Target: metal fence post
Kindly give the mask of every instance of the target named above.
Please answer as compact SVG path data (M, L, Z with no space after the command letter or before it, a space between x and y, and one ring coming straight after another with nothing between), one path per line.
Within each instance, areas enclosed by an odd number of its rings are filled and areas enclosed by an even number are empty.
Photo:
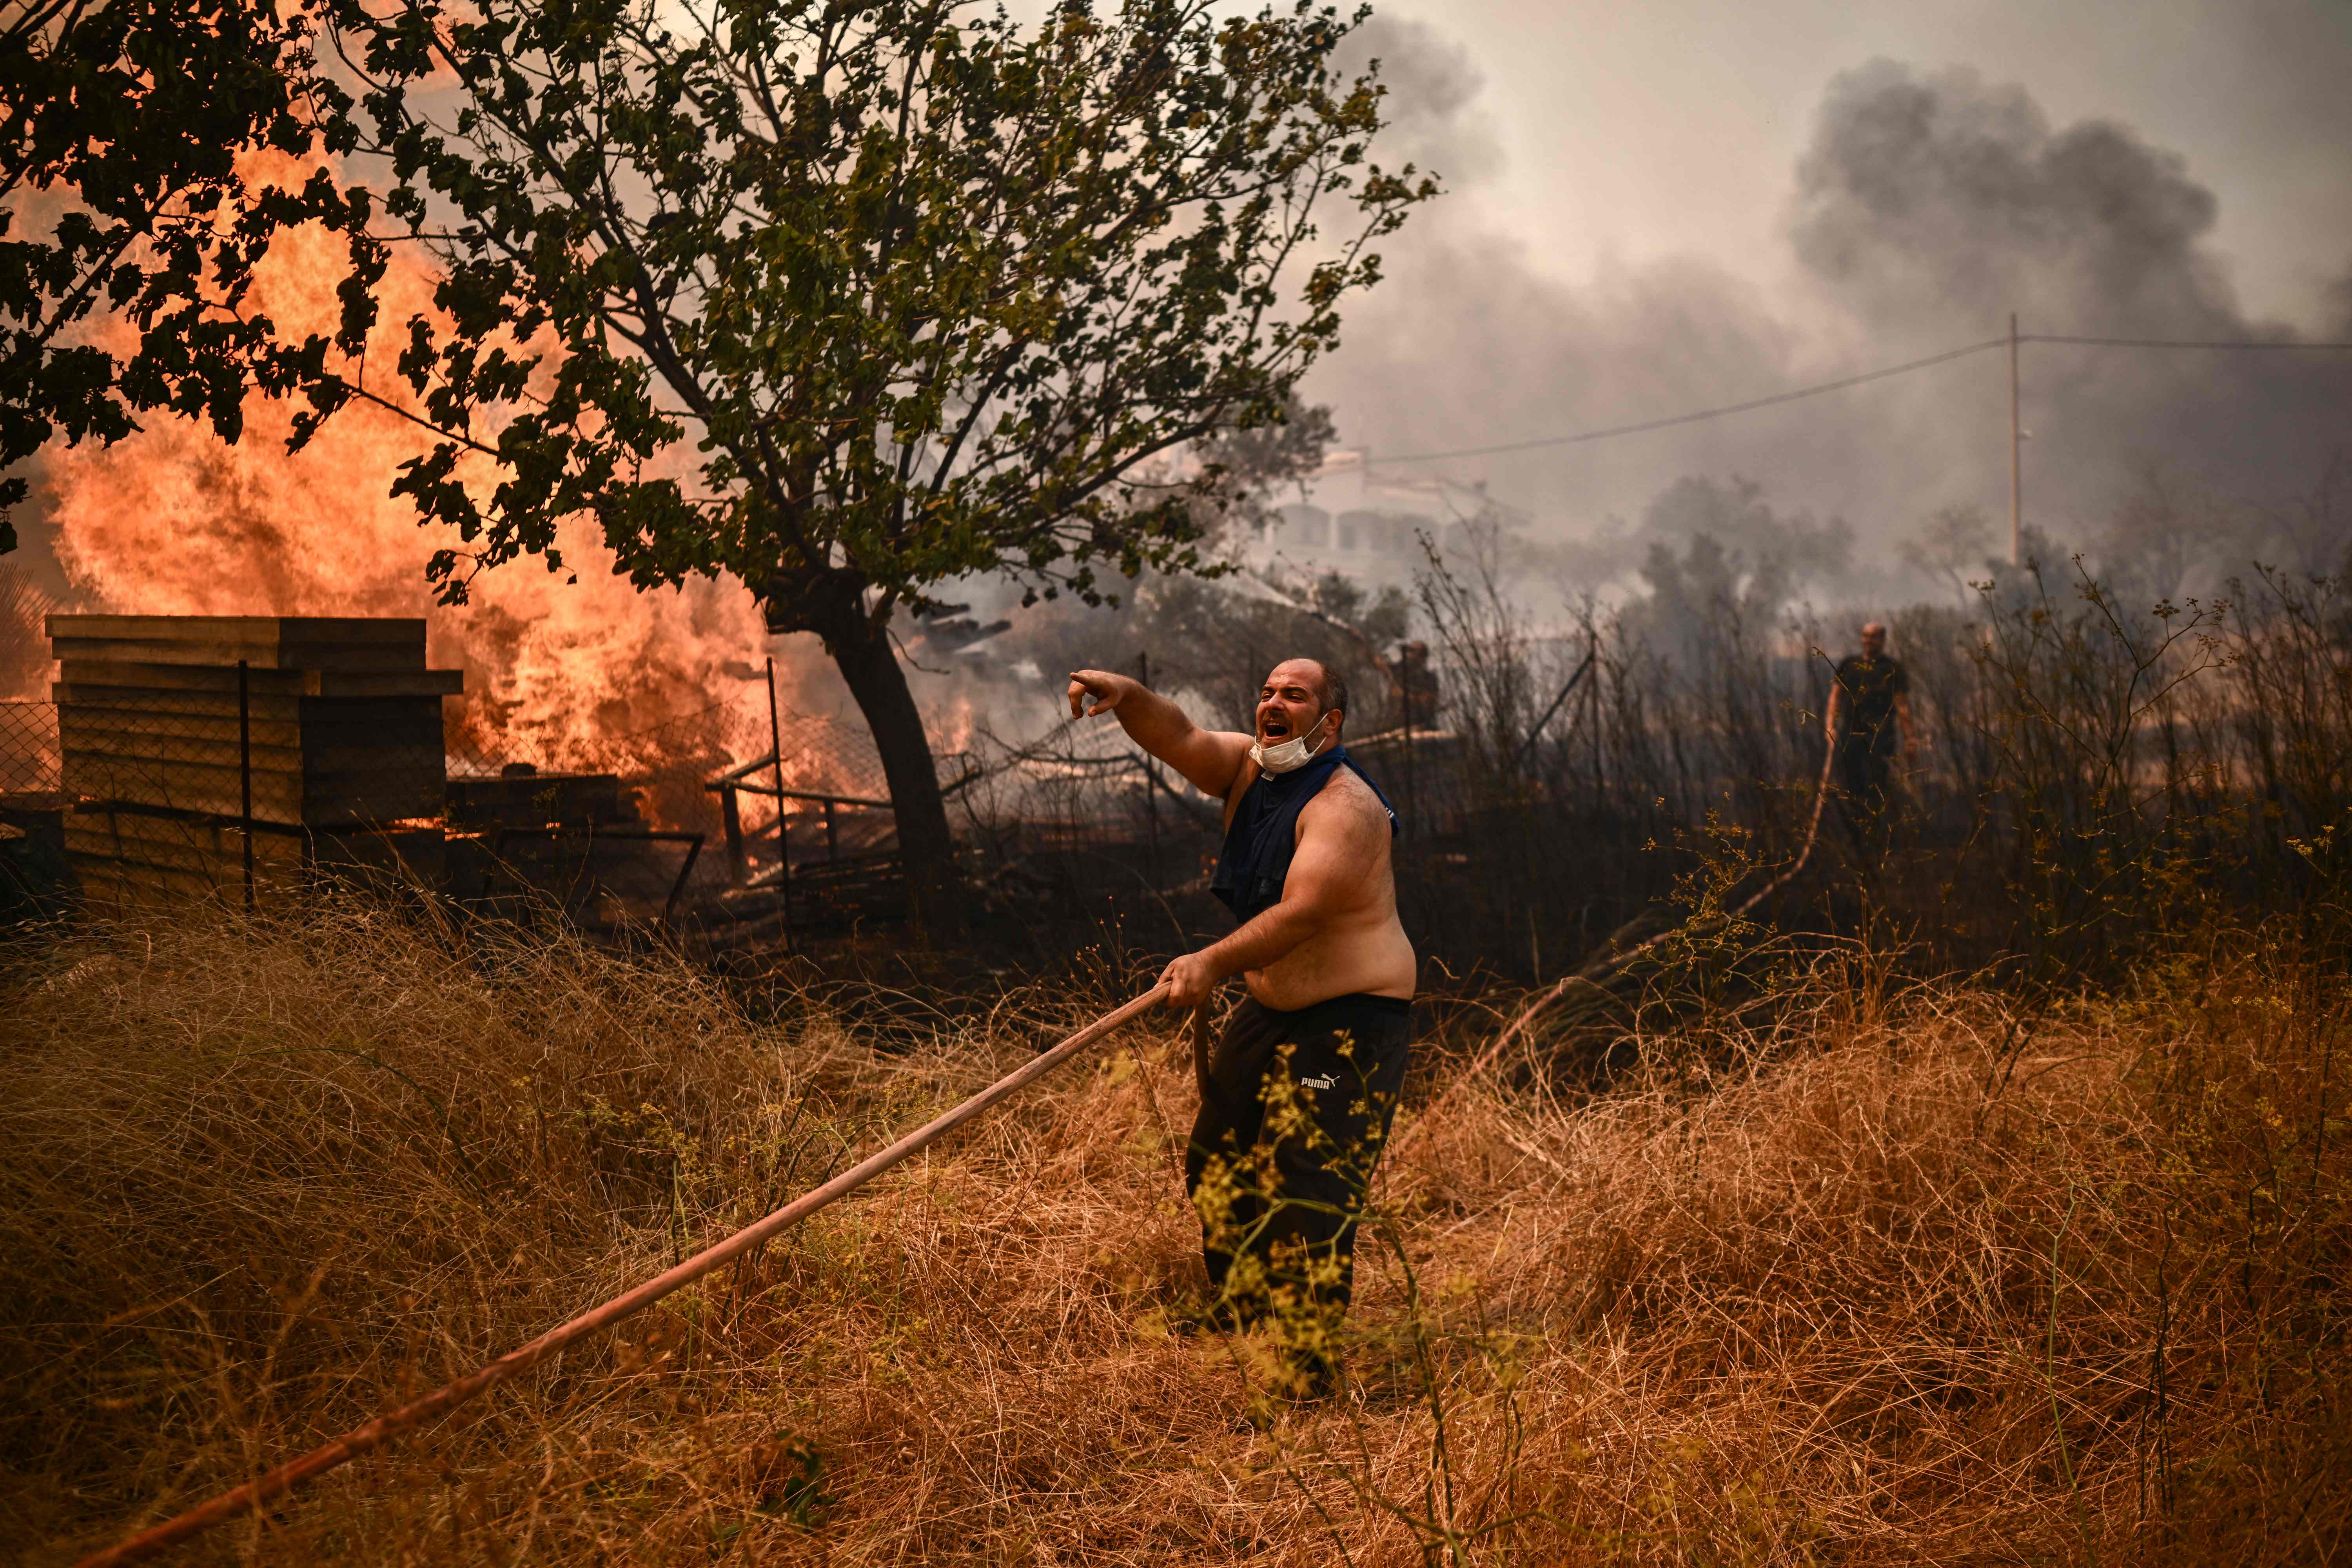
M1146 752L1143 759L1149 833L1151 877L1156 883L1161 864L1157 771L1150 753ZM1139 682L1148 689L1150 686L1150 670L1148 649L1139 654Z
M1601 688L1602 677L1597 663L1598 638L1597 626L1590 631L1590 656L1593 661L1595 671L1590 693L1594 810L1597 815L1601 809L1605 790L1605 783L1602 769L1603 731Z
M739 793L731 783L719 790L722 825L731 880L734 886L740 888L749 880L749 871L741 826Z
M774 787L782 913L782 935L788 952L791 942L792 900L788 831L786 823L782 765L780 721L773 671L773 659L772 655L766 658L766 678L771 721L772 775Z
M249 661L241 658L237 664L238 735L244 908L249 914L255 910L255 874L249 689Z
M1403 731L1402 735L1406 807L1403 837L1409 841L1414 840L1418 801L1413 743L1413 687L1415 666L1408 652L1400 656L1405 677L1402 684Z

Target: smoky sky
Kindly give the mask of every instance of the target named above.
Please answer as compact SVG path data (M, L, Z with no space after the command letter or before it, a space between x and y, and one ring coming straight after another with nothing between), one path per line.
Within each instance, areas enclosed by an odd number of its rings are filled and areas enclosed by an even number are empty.
M1452 190L1383 247L1389 279L1351 309L1341 350L1317 371L1310 392L1334 406L1343 441L1397 456L1551 436L1763 395L1998 335L2013 310L2028 333L2281 342L2297 332L2245 307L2215 237L2229 198L2184 156L2114 115L2053 116L2027 87L1960 65L1865 58L1822 80L1798 153L1780 176L1772 258L1680 255L1565 268L1535 226L1486 199L1507 165L1471 50L1427 24L1375 18L1352 47L1382 60L1398 134L1377 146L1381 160L1435 166ZM1401 465L1480 479L1570 534L1638 517L1646 500L1684 473L1748 477L1782 502L1850 519L1867 559L1891 563L1895 544L1940 507L1978 504L2005 525L2009 485L2006 355L1996 352L1869 387L1705 426L1575 447ZM2352 461L2352 353L2097 349L2028 344L2022 361L2028 521L2058 536L2088 538L2109 527L2122 499L2155 485L2255 513L2310 493L2334 457ZM2333 258L2332 320L2304 323L2305 336L2352 337L2352 257Z
M1347 305L1343 344L1306 388L1334 409L1342 440L1385 458L1552 436L1769 395L1996 335L2014 310L2029 332L2231 339L2352 338L2352 6L2336 0L2148 0L2126 11L2096 0L1932 0L1874 9L1833 0L1662 0L1636 8L1486 0L1434 10L1435 25L1384 12L1349 40L1349 64L1380 58L1390 97L1378 160L1438 171L1450 191L1382 245L1387 280ZM1843 518L1891 592L1899 543L1939 510L1973 504L2000 527L2008 500L2008 381L1997 352L1779 410L1594 445L1397 465L1489 484L1557 536L1638 525L1650 501L1686 475L1757 480L1779 510ZM2101 350L2032 344L2023 357L2027 520L2053 536L2095 541L2119 511L2194 517L2219 507L2237 523L2291 511L2338 456L2352 468L2352 354ZM18 564L59 593L38 468ZM2121 103L2199 149L2194 157L2116 105Z

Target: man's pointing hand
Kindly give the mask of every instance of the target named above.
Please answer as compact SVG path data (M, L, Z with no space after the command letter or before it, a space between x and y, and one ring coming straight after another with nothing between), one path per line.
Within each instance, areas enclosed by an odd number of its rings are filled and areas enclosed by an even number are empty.
M1131 692L1140 689L1138 683L1130 678L1101 670L1084 669L1071 672L1068 698L1072 718L1091 717L1110 711ZM1084 706L1091 699L1092 706Z

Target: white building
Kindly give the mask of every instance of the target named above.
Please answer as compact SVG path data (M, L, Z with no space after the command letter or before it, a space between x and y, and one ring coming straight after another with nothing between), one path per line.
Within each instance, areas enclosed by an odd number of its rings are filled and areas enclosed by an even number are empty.
M1368 587L1407 586L1425 562L1420 536L1441 542L1449 526L1483 517L1514 530L1531 521L1529 514L1494 500L1483 488L1372 462L1362 449L1335 450L1304 484L1305 495L1271 509L1274 515L1261 534L1244 546L1249 562L1288 574L1339 571Z

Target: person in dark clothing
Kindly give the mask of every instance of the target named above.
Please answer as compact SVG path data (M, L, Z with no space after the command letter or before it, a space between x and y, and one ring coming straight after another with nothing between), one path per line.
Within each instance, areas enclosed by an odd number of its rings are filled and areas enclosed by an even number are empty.
M1211 888L1242 922L1230 936L1168 964L1169 1006L1198 1011L1223 980L1239 973L1249 988L1213 1049L1197 1026L1194 1050L1202 1102L1188 1152L1186 1180L1203 1225L1203 1254L1216 1298L1211 1320L1229 1327L1270 1322L1290 1353L1298 1393L1328 1392L1335 1373L1328 1344L1349 1298L1354 1225L1404 1078L1417 961L1398 919L1391 856L1395 813L1340 743L1348 698L1344 680L1314 659L1290 659L1275 668L1260 691L1254 734L1202 731L1175 705L1127 677L1095 669L1072 672L1069 697L1074 715L1111 712L1144 749L1224 803L1225 839Z
M1832 755L1832 777L1852 829L1866 843L1872 842L1887 807L1891 764L1899 740L1906 764L1916 760L1916 748L1910 710L1908 675L1899 662L1885 653L1886 632L1883 625L1873 621L1860 628L1860 651L1836 665L1824 716L1825 735Z

